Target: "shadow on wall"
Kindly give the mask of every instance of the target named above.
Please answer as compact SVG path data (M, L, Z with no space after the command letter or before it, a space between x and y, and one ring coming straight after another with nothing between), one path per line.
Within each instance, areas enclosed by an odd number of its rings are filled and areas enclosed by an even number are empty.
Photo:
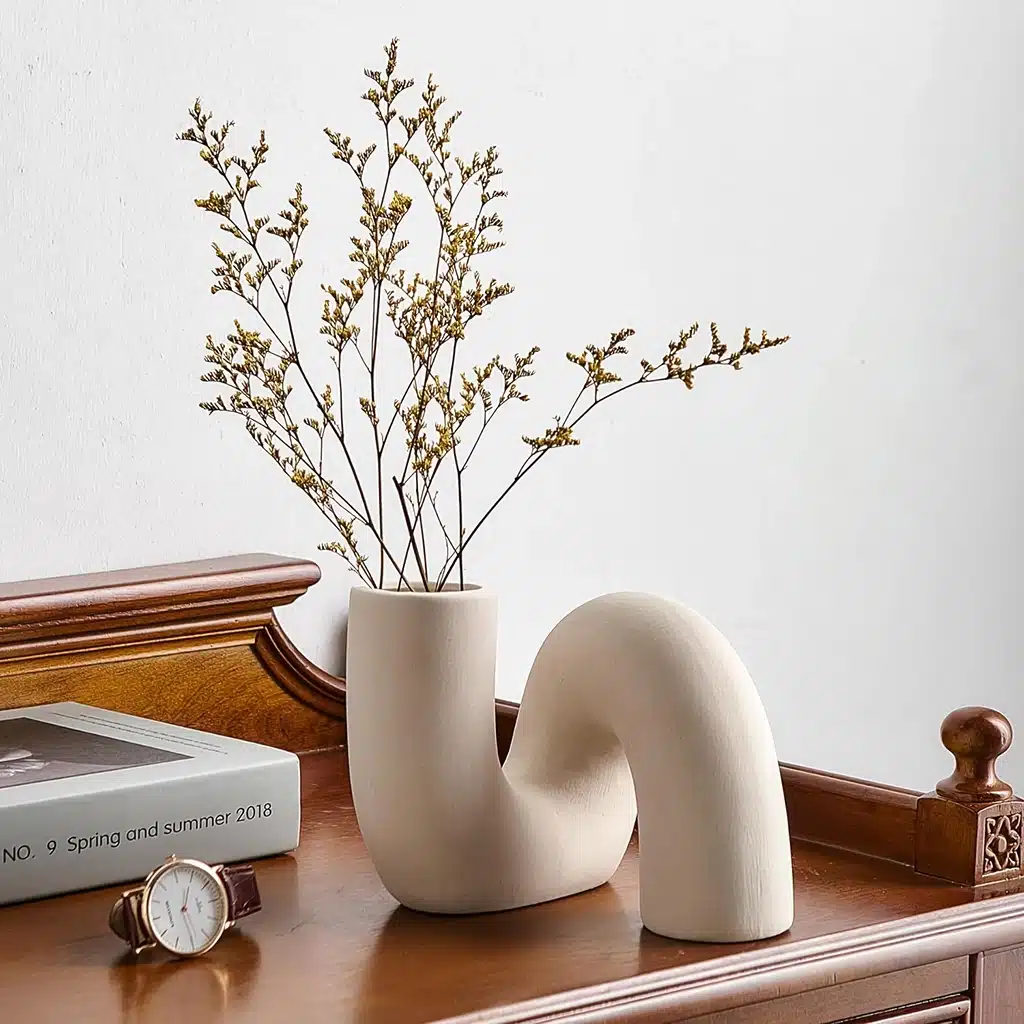
M330 629L325 635L322 648L318 653L318 661L323 669L333 675L344 678L346 673L346 658L349 616L347 609L342 615L336 629Z

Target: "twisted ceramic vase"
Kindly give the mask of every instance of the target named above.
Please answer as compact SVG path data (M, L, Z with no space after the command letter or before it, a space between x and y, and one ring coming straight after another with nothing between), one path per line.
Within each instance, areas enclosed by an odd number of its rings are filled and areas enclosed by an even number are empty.
M638 819L640 842L640 911L647 929L675 939L723 942L757 940L789 929L794 909L788 821L772 733L754 684L733 648L709 622L679 603L644 594L614 593L583 604L557 624L540 649L528 678L508 758L500 765L495 742L494 683L498 605L492 593L478 589L432 593L355 589L351 594L347 664L348 751L354 805L361 832L383 884L399 902L415 910L453 914L511 909L573 894L604 884L618 867Z

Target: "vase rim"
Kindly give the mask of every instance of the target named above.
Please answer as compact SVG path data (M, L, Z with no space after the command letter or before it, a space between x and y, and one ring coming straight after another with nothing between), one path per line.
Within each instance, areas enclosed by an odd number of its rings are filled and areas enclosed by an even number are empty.
M450 600L462 597L477 596L488 593L487 589L480 584L466 583L461 587L456 583L446 583L441 590L425 590L420 582L412 585L412 589L398 589L398 584L381 587L355 586L351 590L364 592L370 594L378 594L404 598L439 598Z

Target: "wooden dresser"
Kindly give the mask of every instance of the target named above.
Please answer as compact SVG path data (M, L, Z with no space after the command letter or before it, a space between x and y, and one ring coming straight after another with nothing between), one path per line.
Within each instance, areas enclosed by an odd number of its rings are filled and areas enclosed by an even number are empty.
M282 746L302 753L303 821L301 845L294 854L256 862L264 906L202 959L174 962L146 953L135 961L107 928L107 912L121 886L0 908L0 1022L107 1022L297 1021L303 1024L453 1021L468 1024L557 1021L730 1024L823 1024L840 1021L910 1024L1024 1022L1024 881L1021 876L1021 806L994 773L995 758L1011 739L1004 718L984 709L966 709L947 718L941 739L957 756L957 769L929 795L782 765L793 844L797 920L789 933L770 941L727 946L681 943L650 934L639 923L637 838L610 884L578 896L504 914L438 918L401 909L383 889L361 841L347 783L343 681L312 666L287 640L273 609L296 598L320 578L314 563L263 554L62 579L0 585L0 708L70 699ZM498 751L506 751L517 709L496 702Z

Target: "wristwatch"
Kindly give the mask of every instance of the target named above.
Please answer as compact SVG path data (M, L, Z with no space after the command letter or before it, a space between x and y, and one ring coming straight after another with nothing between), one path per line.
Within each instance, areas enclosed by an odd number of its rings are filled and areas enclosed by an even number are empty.
M150 873L143 885L124 892L110 909L109 922L111 930L129 945L134 953L158 947L178 957L198 956L212 949L224 932L239 919L259 911L262 905L253 865L212 866L200 861L172 855Z

